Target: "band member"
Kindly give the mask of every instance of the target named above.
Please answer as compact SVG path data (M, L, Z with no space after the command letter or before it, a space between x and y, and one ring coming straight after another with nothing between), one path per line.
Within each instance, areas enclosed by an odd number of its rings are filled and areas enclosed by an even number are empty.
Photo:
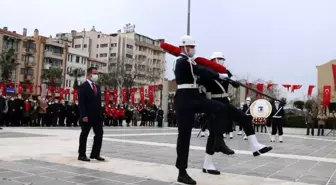
M227 74L219 74L205 67L196 64L192 58L195 54L195 41L189 36L183 36L181 39L181 43L179 46L181 50L181 53L179 57L176 61L175 70L175 77L177 85L177 90L175 95L176 115L178 126L177 153L176 167L179 169L178 180L176 181L187 184L196 184L196 181L191 178L187 173L188 160L190 143L191 132L194 124L195 113L200 112L208 113L214 116L214 118L210 124L211 128L214 132L214 142L212 150L216 152L220 151L224 151L228 149L223 140L222 136L223 124L225 124L227 115L227 106L217 101L204 98L201 96L198 90L197 79L196 75L201 78L214 79L222 79L227 78Z
M283 108L283 104L282 106L279 101L274 101L274 104L272 110L272 131L271 142L275 142L275 136L277 133L278 131L279 138L279 142L282 143L283 141L283 136L282 138L283 132L283 124L284 120L285 112Z
M246 98L246 102L243 106L243 110L242 110L248 117L250 123L252 124L252 122L253 116L252 118L250 111L251 99L252 98L248 97ZM246 132L244 135L244 140L247 140L248 139L246 135Z

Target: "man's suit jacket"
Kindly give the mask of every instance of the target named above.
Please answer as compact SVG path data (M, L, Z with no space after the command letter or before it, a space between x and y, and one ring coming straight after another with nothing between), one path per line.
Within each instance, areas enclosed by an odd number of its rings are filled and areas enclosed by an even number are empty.
M82 118L87 117L89 122L101 122L102 120L102 112L101 99L101 95L100 86L96 84L97 93L96 96L89 82L87 81L80 85L78 93L79 101L79 103L80 121L82 121Z

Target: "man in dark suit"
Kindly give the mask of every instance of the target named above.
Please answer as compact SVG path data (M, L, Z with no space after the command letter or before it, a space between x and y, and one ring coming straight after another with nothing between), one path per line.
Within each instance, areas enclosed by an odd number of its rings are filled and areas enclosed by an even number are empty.
M81 130L79 146L79 153L78 160L85 161L91 161L86 155L87 138L89 134L91 127L92 127L95 135L92 149L90 157L91 159L95 159L99 161L104 161L105 159L100 156L101 146L102 146L103 128L102 112L101 99L101 95L100 86L96 84L98 78L98 74L97 68L93 67L87 68L87 81L80 85L78 94L79 98L79 110L80 114Z

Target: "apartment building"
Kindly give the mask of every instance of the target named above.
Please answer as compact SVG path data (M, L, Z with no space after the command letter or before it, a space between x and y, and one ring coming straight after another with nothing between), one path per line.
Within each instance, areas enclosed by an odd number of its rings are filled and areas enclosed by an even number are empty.
M334 65L336 65L336 60L332 60L324 64L317 66L316 65L317 71L317 85L318 95L322 100L324 84L325 85L331 85L332 87L332 89L335 89L334 84L335 84L334 80L335 80L332 67ZM332 103L336 102L336 92L333 90L331 92L330 90L331 96L331 101Z
M99 71L112 73L114 72L119 73L123 72L136 75L135 82L138 85L145 85L162 83L165 71L165 52L158 46L163 39L152 39L143 35L136 33L128 23L122 33L120 29L117 33L111 34L106 34L95 30L94 26L89 32L84 30L80 32L75 31L71 31L71 33L59 33L55 37L67 41L71 41L73 48L89 52L90 60L89 66L97 66Z
M10 49L14 49L18 56L18 61L21 61L22 59L21 54L20 56L21 51L22 39L22 35L19 34L14 31L9 31L8 27L3 27L3 29L0 29L0 52L6 52L10 50ZM20 71L17 69L16 68L10 75L10 80L13 80L11 81L15 82L19 79L17 78L18 76Z
M78 70L82 75L77 76L78 84L85 82L86 78L86 72L89 61L89 53L82 50L78 50L73 48L68 48L67 58L66 63L66 68L65 81L64 88L68 88L72 93L75 80L74 71L74 70ZM68 97L65 97L66 100L71 100L70 95L66 96Z

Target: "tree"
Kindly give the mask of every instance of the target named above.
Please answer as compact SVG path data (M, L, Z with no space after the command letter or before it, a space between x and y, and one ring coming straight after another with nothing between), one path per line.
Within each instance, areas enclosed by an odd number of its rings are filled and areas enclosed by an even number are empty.
M63 75L63 70L58 68L50 68L48 69L43 69L42 74L42 76L41 76L44 82L45 83L50 86L56 87L56 86L61 84L62 83Z
M108 77L105 77L107 84L110 84L113 88L118 89L119 92L121 92L122 88L126 88L127 103L128 101L129 103L130 95L130 88L131 88L135 85L135 81L138 76L139 72L139 66L145 63L141 63L141 62L131 58L123 57L125 58L113 58L109 61L108 70ZM119 93L119 100L123 99L122 98L122 93Z
M3 82L6 83L11 80L11 75L13 70L14 71L20 63L19 64L18 59L16 51L14 49L10 49L7 51L5 51L0 54L0 59L1 77Z
M84 76L85 75L85 71L83 71L83 70L79 68L76 68L70 72L68 72L68 74L69 76L74 78L74 80L73 89L77 89L79 88L78 79L79 78Z
M147 78L150 83L150 84L155 85L161 81L162 82L163 82L163 75L165 71L165 69L161 69L160 67L157 68L154 64L152 65L148 65L146 70L147 74ZM158 89L160 92L160 106L162 106L163 88L162 84L159 87L158 85Z
M297 100L293 102L294 107L296 107L296 108L301 110L302 112L305 106L305 102L300 100Z

